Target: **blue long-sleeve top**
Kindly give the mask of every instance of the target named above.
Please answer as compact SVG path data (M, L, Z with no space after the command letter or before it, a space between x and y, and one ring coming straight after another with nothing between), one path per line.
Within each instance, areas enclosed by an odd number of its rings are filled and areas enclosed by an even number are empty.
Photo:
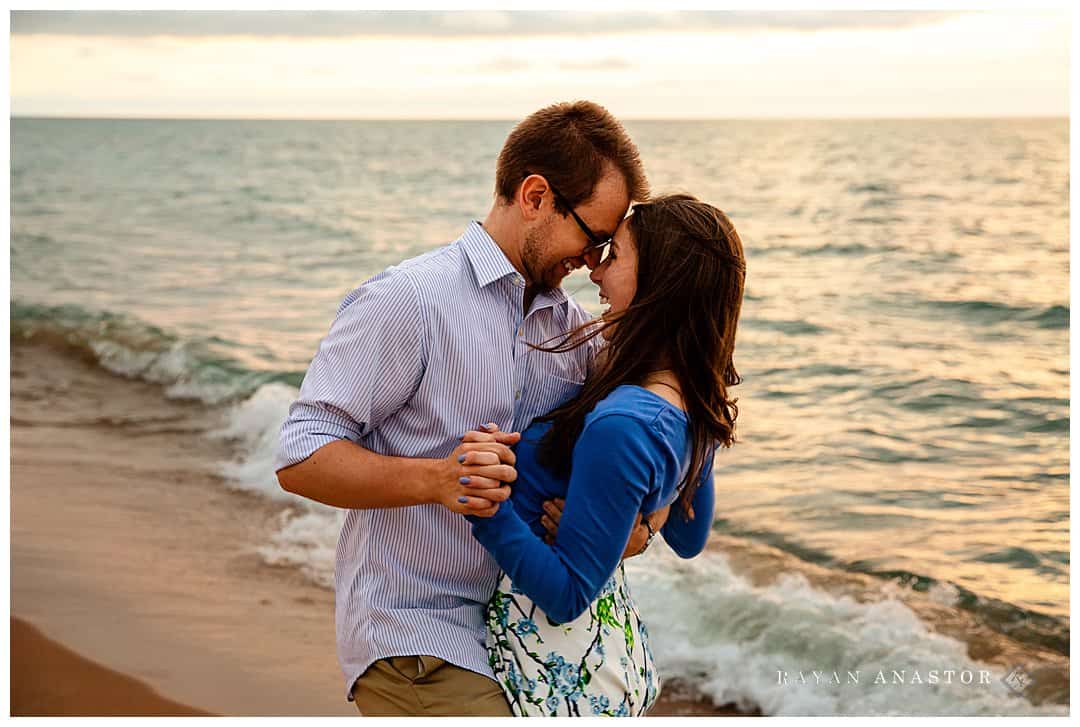
M490 519L467 515L475 535L514 583L555 622L566 623L583 614L619 565L638 513L650 513L675 501L689 455L689 428L685 412L651 391L635 385L618 386L588 414L573 451L569 478L554 475L537 461L538 445L551 422L538 422L527 428L516 448L518 476L511 496ZM714 497L711 458L693 500L694 518L686 522L680 507L675 506L661 532L666 542L684 559L702 552L712 523ZM543 542L542 502L559 496L566 501L554 544Z

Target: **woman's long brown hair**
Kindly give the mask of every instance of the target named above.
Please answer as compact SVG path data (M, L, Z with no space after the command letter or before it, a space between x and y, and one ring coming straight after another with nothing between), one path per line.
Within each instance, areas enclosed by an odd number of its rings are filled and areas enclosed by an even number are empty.
M727 216L720 210L689 195L674 194L634 206L628 224L637 252L637 290L631 303L624 311L606 318L603 323L590 322L570 331L556 346L535 348L555 353L573 350L613 326L610 341L578 396L541 418L554 422L539 446L539 461L552 472L568 475L574 446L583 428L586 415L618 385L645 383L654 372L670 369L678 380L689 421L691 438L690 465L681 484L680 502L685 518L693 518L692 501L703 471L717 444L729 447L736 441L734 431L738 408L727 390L741 382L733 361L736 330L742 302L746 265L741 240Z

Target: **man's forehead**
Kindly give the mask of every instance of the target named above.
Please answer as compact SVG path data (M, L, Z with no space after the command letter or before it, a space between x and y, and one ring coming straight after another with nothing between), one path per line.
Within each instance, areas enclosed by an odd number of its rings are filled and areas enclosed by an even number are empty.
M618 225L626 215L629 208L630 202L627 184L620 173L605 176L598 184L594 197L585 207L583 211L587 211L595 231L607 235L613 234Z

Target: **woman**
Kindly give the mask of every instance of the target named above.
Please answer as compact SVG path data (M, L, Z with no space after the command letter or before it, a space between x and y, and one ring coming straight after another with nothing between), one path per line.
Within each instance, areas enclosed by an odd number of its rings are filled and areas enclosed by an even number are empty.
M603 261L591 272L603 302L611 303L599 323L572 332L550 352L567 351L600 334L608 341L604 354L578 396L527 428L516 448L518 476L512 497L490 518L468 516L475 536L497 560L504 573L487 608L489 661L516 715L642 715L654 704L659 688L643 622L639 619L624 578L621 557L638 513L649 513L678 501L661 532L680 557L692 557L703 549L711 525L713 502L711 463L716 445L731 446L737 409L727 390L740 381L731 359L744 285L745 264L741 241L725 213L688 195L673 195L638 205L620 226ZM544 543L543 500L566 499L554 543ZM470 432L468 442L484 437Z

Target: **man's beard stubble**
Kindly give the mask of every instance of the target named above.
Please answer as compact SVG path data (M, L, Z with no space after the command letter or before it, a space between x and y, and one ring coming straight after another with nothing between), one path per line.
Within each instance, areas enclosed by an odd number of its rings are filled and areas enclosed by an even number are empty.
M562 265L558 260L545 268L545 259L544 252L547 247L547 234L548 228L532 229L527 233L522 252L522 264L525 269L528 285L536 291L548 291L558 286L549 282L549 278L555 265Z

